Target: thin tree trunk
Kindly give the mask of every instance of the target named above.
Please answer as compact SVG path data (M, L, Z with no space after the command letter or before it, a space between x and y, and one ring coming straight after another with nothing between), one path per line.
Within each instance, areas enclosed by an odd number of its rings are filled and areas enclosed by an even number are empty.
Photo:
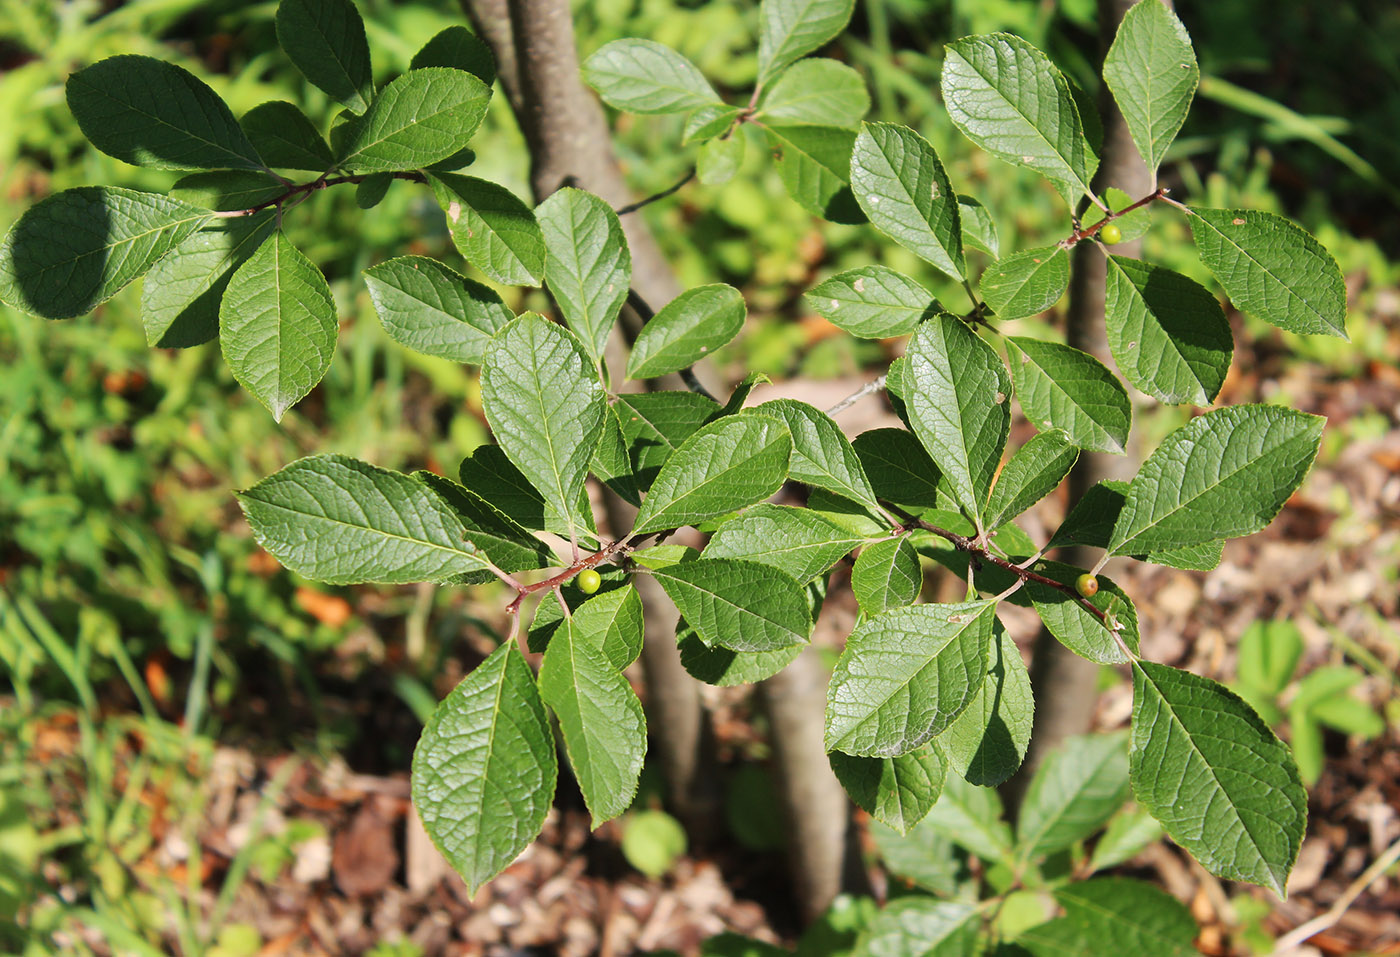
M1009 810L1014 814L1032 774L1047 752L1068 737L1089 731L1096 706L1098 665L1074 654L1042 627L1035 641L1030 672L1036 707L1034 730L1025 766L1003 789ZM1111 365L1105 323L1106 258L1094 242L1081 242L1074 248L1066 330L1067 342ZM1105 133L1100 162L1093 184L1100 196L1106 187L1117 187L1135 200L1151 191L1151 174L1138 153L1121 114L1106 86L1101 89L1098 103ZM1093 485L1102 480L1130 478L1134 470L1130 455L1084 452L1069 475L1070 502L1076 501ZM1121 19L1134 0L1099 0L1100 56L1107 52ZM1063 561L1086 568L1098 558L1091 549L1067 549ZM1140 252L1140 241L1136 240L1116 245L1113 254L1136 258Z

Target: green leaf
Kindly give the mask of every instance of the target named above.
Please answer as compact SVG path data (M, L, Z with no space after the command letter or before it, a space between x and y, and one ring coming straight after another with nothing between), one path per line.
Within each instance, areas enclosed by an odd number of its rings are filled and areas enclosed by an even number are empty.
M719 404L708 397L686 391L665 391L667 392L624 394L619 396L615 406L634 467L634 474L639 487L644 490L650 487L660 468L681 445L720 410Z
M670 113L683 112L709 105L724 105L717 93L691 61L669 47L649 40L625 39L607 43L583 63L583 79L611 106L631 113Z
M730 341L742 328L746 314L746 307L742 294L734 287L724 284L710 284L685 291L659 310L637 336L628 362L627 377L635 379L652 378L686 368Z
M237 495L258 543L291 570L310 579L335 584L373 582L393 584L448 580L460 574L488 569L482 553L468 540L461 520L433 491L411 477L339 455L322 455L298 460Z
M568 524L568 537L575 541L580 529L579 504L588 469L602 432L606 407L603 389L577 339L569 331L529 312L498 332L487 354L481 378L483 412L502 451Z
M249 209L266 204L286 194L288 190L285 185L264 171L242 170L221 170L196 173L184 176L171 186L170 196L174 199L197 206L220 211L233 211Z
M980 290L986 303L1001 320L1013 320L1037 315L1053 306L1065 294L1069 281L1069 256L1065 250L1056 246L1024 250L990 265L980 278Z
M516 523L530 530L548 530L567 537L572 523L576 529L581 522L589 531L593 531L593 520L586 489L580 489L578 501L570 519L545 501L543 495L520 471L497 445L481 445L459 465L459 476L463 485L471 489Z
M424 257L406 256L384 262L365 270L366 283L377 313L386 330L393 339L417 351L458 362L481 365L493 336L515 318L496 292L484 285L465 278L441 263Z
M110 57L70 75L65 86L68 105L85 136L97 149L126 163L160 169L261 169L263 162L221 98L203 81L181 67L148 56L125 55Z
M982 913L973 904L937 900L931 897L917 896L893 901L881 911L859 937L850 957L974 957Z
M1034 717L1034 702L1029 675L1017 646L998 623L993 629L987 674L975 699L936 741L947 755L950 766L970 784L986 787L996 787L1011 777L1022 764L1028 749Z
M807 303L817 313L851 335L875 339L905 335L913 331L920 322L942 311L940 303L917 282L884 266L866 266L843 272L826 280L809 290L806 296Z
M908 753L943 731L971 704L986 674L987 650L992 636L995 602L980 601L960 604L922 605L894 609L858 624L837 663L828 690L825 736L827 749L863 756L888 757Z
M944 313L922 325L909 342L906 377L907 402L912 428L948 482L954 498L979 529L985 528L983 508L1010 429L1010 383L1004 364L994 351L959 319Z
M1080 735L1067 738L1046 755L1028 787L1017 825L1019 850L1024 859L1031 861L1066 848L1098 831L1122 806L1129 794L1128 761L1125 733Z
M1199 930L1186 908L1175 898L1158 888L1140 881L1123 878L1100 878L1075 883L1056 889L1055 896L1066 912L1064 916L1028 929L1016 939L1034 957L1054 957L1100 952L1108 941L1121 952L1146 957L1192 957L1198 953L1192 943ZM1155 5L1159 0L1146 0Z
M776 159L778 171L790 196L810 213L836 223L861 223L866 219L852 194L849 183L851 154L856 134L851 130L828 126L788 126L764 125Z
M26 210L0 244L0 299L20 310L49 319L71 318L87 313L140 276L212 219L208 211L156 194L110 187L83 187L54 194Z
M1111 819L1102 835L1095 844L1089 866L1095 872L1125 863L1135 857L1149 846L1160 840L1164 833L1160 823L1139 805L1133 803Z
M1131 402L1124 388L1111 371L1091 355L1068 346L1031 338L1007 337L1007 353L1015 391L1025 415L1042 431L1063 430L1080 449L1121 454L1125 449L1131 422Z
M862 612L868 616L874 616L893 608L910 605L918 596L923 579L918 554L905 535L872 544L863 549L854 564L851 577L851 586Z
M544 267L544 278L566 321L578 336L595 364L601 364L609 334L627 297L632 271L631 256L617 215L603 199L582 190L565 187L550 195L535 211L547 254Z
M1132 138L1149 169L1155 172L1186 118L1200 75L1190 38L1181 22L1169 8L1158 0L1137 3L1123 16L1114 41L1104 60L1103 77L1122 113Z
M641 490L638 485L627 442L622 431L617 408L608 406L603 431L590 468L593 473L620 496L634 506L639 506L641 502Z
M1118 256L1109 256L1105 310L1109 345L1119 369L1138 388L1167 404L1209 404L1217 395L1229 369L1234 344L1229 325L1215 297L1196 282L1170 270Z
M759 107L758 119L782 125L811 125L856 128L870 108L870 99L863 79L857 71L836 60L816 58L801 61L782 73L773 85L765 89Z
M1252 534L1268 524L1303 480L1317 452L1325 419L1277 406L1247 405L1215 410L1198 417L1168 435L1148 459L1132 483L1108 545L1112 555L1166 549Z
M771 566L745 560L704 558L652 570L653 575L704 643L741 652L768 652L807 642L811 627L809 609L801 587L792 577Z
M828 754L832 770L854 803L877 820L904 835L925 817L941 794L948 767L947 761L936 742L931 742L914 751L894 758L855 757L838 752Z
M572 615L578 639L592 642L602 653L614 669L621 671L637 660L642 648L644 623L642 602L636 590L630 583L596 595L584 602Z
M742 164L747 140L743 135L732 135L727 138L718 138L710 140L702 145L697 157L696 168L697 177L702 184L709 186L717 186L728 182L738 171Z
M337 165L360 172L417 170L444 159L463 149L484 118L492 91L476 77L463 71L436 66L407 72L385 86L363 117L356 119Z
M958 201L938 156L926 140L911 128L882 123L866 123L856 139L850 162L850 179L853 195L874 226L954 279L963 280L965 271Z
M465 538L499 568L508 573L544 568L553 564L548 547L524 527L501 511L477 492L434 473L419 470L412 476L427 485L450 507L465 528Z
M1302 634L1292 621L1280 619L1271 621L1253 621L1244 631L1239 638L1237 672L1239 682L1269 696L1279 696L1292 679L1304 649Z
M430 67L445 67L463 70L477 77L484 84L490 88L496 78L496 65L494 56L486 43L464 26L457 25L444 29L427 42L414 56L410 64L410 71Z
M1189 221L1201 261L1211 270L1237 308L1288 331L1303 334L1326 334L1346 339L1346 287L1341 271L1330 253L1308 233L1284 218L1262 211L1192 208Z
M539 834L552 801L557 773L554 738L531 670L512 641L499 647L443 700L425 727L412 759L412 802L433 842L468 884L473 892L503 869Z
M759 85L765 85L790 64L823 46L840 33L849 21L854 8L854 0L763 0L760 6L759 45Z
M356 114L364 113L374 98L370 53L363 21L353 3L348 0L280 0L276 16L276 30L279 44L299 71L313 84Z
M495 281L505 285L539 285L546 273L546 246L542 230L528 206L503 187L485 180L451 173L438 173L431 176L435 197L446 213L453 243L465 259Z
M1089 660L1104 664L1120 664L1128 661L1113 635L1099 618L1084 608L1077 595L1068 593L1037 582L1029 582L1026 591L1047 630L1071 651ZM1118 635L1134 654L1139 649L1140 635L1136 610L1130 599L1114 581L1099 575L1099 591L1087 601L1110 616L1119 627ZM1072 587L1083 570L1066 564L1041 561L1033 568L1037 573Z
M1127 496L1130 483L1118 481L1104 481L1095 484L1087 491L1052 537L1049 548L1078 544L1099 548L1106 548ZM1132 554L1135 559L1184 569L1209 570L1217 566L1222 558L1223 542L1217 540L1163 550Z
M770 378L763 372L750 372L735 386L729 398L721 409L709 417L708 421L741 413L745 403L753 391L758 385L771 382Z
M287 101L270 101L257 106L243 115L239 124L263 161L268 167L323 172L334 167L334 157L323 136L297 106Z
M734 558L760 562L780 569L804 585L825 573L864 539L847 531L808 509L759 503L737 517L726 522L712 535L704 553L706 558Z
M334 354L338 333L336 310L328 283L320 271L280 230L234 272L222 297L219 326L223 356L235 378L280 421L286 410L308 394L327 372Z
M993 529L1023 513L1059 486L1078 458L1078 449L1071 444L1066 433L1057 430L1036 434L1016 451L1001 470L989 498L986 510L987 529Z
M853 447L861 461L878 499L909 507L922 508L956 508L946 484L940 481L940 474L937 467L914 435L904 430L888 428L866 431L854 440Z
M693 628L686 626L677 632L682 666L697 680L719 687L731 687L756 683L774 675L793 662L806 646L801 644L792 645L772 651L752 652L738 652L718 646L708 648Z
M722 418L702 428L689 437L660 470L638 512L632 534L641 535L695 523L723 515L773 495L787 477L792 445L786 425L776 419L761 415L747 414Z
M362 209L371 209L378 205L385 197L389 188L393 182L393 173L381 172L367 175L357 186L355 196L357 206Z
M912 885L946 898L958 895L960 883L966 883L966 862L953 843L926 818L904 835L876 820L869 829L881 862L887 871ZM945 777L944 787L952 786L953 781Z
M1012 845L1011 829L1002 818L1003 809L997 790L968 784L961 776L954 774L947 778L943 793L924 823L924 827L941 832L959 846L989 862L1009 862Z
M991 214L981 202L970 196L959 194L957 198L964 246L974 248L985 252L995 258L999 257L999 241L996 223Z
M791 399L780 399L764 403L759 408L760 413L779 418L787 425L793 441L793 451L789 468L789 479L828 490L877 511L879 507L874 492L854 449L837 424L827 415L809 404Z
M596 639L584 638L580 622L566 620L545 651L539 677L540 696L558 717L569 759L595 828L625 811L634 798L646 748L646 722L640 702L627 680L596 645Z
M948 45L941 78L943 98L954 124L983 149L1013 165L1030 167L1050 179L1071 203L1079 194L1092 195L1090 183L1098 161L1086 136L1075 101L1066 79L1042 52L1022 39L1005 33L963 38Z
M703 141L720 135L728 130L743 111L740 107L721 104L710 104L696 109L686 120L682 136L682 144L688 144L697 140Z
M1141 661L1133 665L1134 703L1132 719L1131 782L1138 800L1162 823L1168 834L1216 876L1262 884L1282 896L1287 877L1297 856L1306 823L1307 799L1292 759L1284 745L1240 698L1213 681L1163 665Z
M217 219L191 236L151 267L143 288L141 314L148 344L161 348L181 348L200 344L218 336L219 306L225 289L235 270L244 262L272 235L276 219L270 210L251 217Z

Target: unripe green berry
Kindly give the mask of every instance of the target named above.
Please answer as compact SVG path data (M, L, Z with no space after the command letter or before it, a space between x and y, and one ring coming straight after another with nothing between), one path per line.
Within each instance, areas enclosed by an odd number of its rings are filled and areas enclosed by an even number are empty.
M1085 598L1091 598L1096 595L1099 589L1099 584L1096 577L1088 573L1083 573L1076 579L1075 586L1079 594Z
M1121 229L1116 223L1108 223L1101 228L1099 232L1099 237L1104 244L1115 245L1122 241L1123 237Z
M595 570L591 568L581 571L577 576L576 581L579 588L584 594L593 594L598 591L601 584L601 575Z

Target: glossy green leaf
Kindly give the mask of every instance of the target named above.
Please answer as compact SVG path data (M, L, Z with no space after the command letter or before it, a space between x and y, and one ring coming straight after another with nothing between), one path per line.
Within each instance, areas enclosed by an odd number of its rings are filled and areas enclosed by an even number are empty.
M298 107L286 101L270 101L257 106L243 115L239 124L261 158L269 167L322 172L332 169L334 157L323 136Z
M958 201L942 165L930 144L914 130L893 124L866 123L856 139L850 162L850 181L853 194L872 224L891 238L956 280L963 280L965 272Z
M1095 484L1084 495L1053 535L1048 548L1076 544L1105 549L1126 499L1129 483L1120 481L1104 481ZM1192 570L1210 570L1218 565L1222 557L1223 541L1217 540L1163 550L1132 554L1134 559Z
M1143 957L1193 957L1200 952L1193 945L1198 929L1188 910L1175 898L1153 885L1125 878L1099 878L1065 885L1055 891L1056 900L1066 909L1064 916L1031 928L1017 938L1017 943L1035 957L1057 957L1099 952L1108 941L1119 951Z
M872 509L878 509L874 491L852 446L839 427L829 416L807 403L790 399L779 399L762 404L758 409L764 414L780 418L787 425L793 441L793 450L789 470L789 479L826 489Z
M82 187L50 196L26 210L0 244L0 300L28 313L51 319L70 318L85 314L142 275L212 219L208 211L161 195L111 187Z
M385 172L368 175L357 184L355 193L356 205L362 209L370 209L375 207L385 198L394 178L393 174Z
M539 833L552 802L557 772L554 738L531 670L512 641L499 647L443 700L425 727L413 756L411 786L413 803L432 841L474 891L506 867Z
M1109 345L1119 369L1135 386L1165 403L1208 405L1218 393L1227 375L1233 350L1233 341L1229 325L1215 297L1196 282L1168 269L1117 256L1109 256L1105 310Z
M1068 253L1062 248L1051 246L1026 250L997 261L987 268L980 280L981 296L999 319L1012 320L1038 315L1057 303L1068 288L1070 268Z
M913 431L930 454L959 505L979 528L984 528L984 505L1005 445L1010 423L1010 380L998 355L962 321L946 313L923 324L911 339L907 353L906 398Z
M825 737L827 749L863 756L886 757L909 753L944 730L973 701L986 673L987 650L991 640L995 602L982 601L958 604L922 605L894 609L860 623L851 635L833 673L828 692Z
M1147 0L1135 4L1123 17L1103 65L1104 80L1112 92L1139 152L1149 168L1154 171L1159 167L1169 146L1184 122L1201 75L1187 31L1175 14L1159 0Z
M463 573L488 569L482 553L468 540L461 520L433 491L411 477L340 455L322 455L298 460L237 495L258 543L291 570L310 579L336 584L371 582L394 584L446 580Z
M668 460L652 483L635 521L633 534L639 535L692 524L737 510L773 495L787 477L792 444L787 428L780 420L765 416L748 414L722 418L694 432Z
M990 495L986 509L986 528L993 529L1023 513L1057 488L1068 474L1078 457L1078 448L1071 444L1066 433L1057 430L1036 434L1017 450L1002 468Z
M603 654L614 669L623 670L637 659L642 649L644 624L642 602L636 590L631 584L589 597L573 614L573 620L579 639L591 641Z
M923 827L942 833L957 845L989 862L1010 862L1012 846L1011 829L1002 817L1003 808L996 789L968 784L959 774L948 775L942 795L924 822Z
M872 429L854 439L853 446L879 499L908 507L923 508L957 508L946 483L942 481L937 467L914 435L902 429Z
M266 211L255 216L217 219L195 233L161 259L151 268L143 287L141 314L148 344L161 348L179 348L202 344L218 335L220 301L235 270L253 254L272 234L275 224L275 213Z
M276 16L276 30L279 44L293 63L309 81L356 114L364 113L374 98L370 53L363 21L352 0L280 0Z
M328 283L318 267L279 230L234 272L224 292L220 308L220 339L224 358L235 378L280 420L288 408L307 395L327 372L334 354L338 333L336 309Z
M1201 261L1211 270L1237 308L1294 333L1331 335L1346 339L1346 285L1340 270L1332 255L1308 233L1284 218L1263 211L1192 208L1189 221Z
M479 447L459 465L459 476L463 485L475 492L516 523L530 530L547 530L566 537L570 534L571 523L576 530L580 525L593 532L593 517L588 504L587 489L580 489L578 503L569 518L545 501L541 493L511 461L498 445L487 444Z
M838 274L813 287L806 295L807 304L817 313L851 335L863 338L885 338L909 334L922 321L942 312L942 306L923 286L902 274L883 266L864 266Z
M1046 55L1022 39L1005 33L963 38L948 45L941 78L943 98L954 124L983 149L1013 165L1030 167L1050 179L1069 200L1091 193L1090 181L1098 164L1068 83Z
M778 568L804 584L824 574L864 540L808 509L760 503L725 523L712 535L704 553L706 558L735 558L758 562Z
M810 213L836 223L860 223L866 220L851 191L849 183L851 154L856 134L852 130L828 126L766 125L765 130L776 159L777 170L790 196Z
M539 678L540 695L558 718L569 760L595 827L627 810L635 795L646 748L646 722L640 702L627 680L598 647L596 637L583 637L583 624L576 620L566 620L544 653Z
M260 169L264 163L222 99L204 82L181 67L149 56L122 55L105 59L70 75L65 86L68 105L85 136L97 149L126 163L160 169Z
M505 454L567 523L570 540L575 539L580 529L579 502L587 472L603 428L606 407L603 390L582 347L570 332L536 315L526 313L497 334L486 357L481 376L482 408L496 440Z
M1109 369L1091 355L1068 346L1031 338L1007 337L1006 342L1012 380L1023 412L1042 431L1061 430L1067 433L1072 443L1082 449L1114 453L1124 452L1131 423L1132 409L1126 390Z
M377 313L386 330L393 339L417 351L458 362L481 364L493 336L515 318L496 292L485 285L469 280L437 261L419 256L406 256L381 263L365 271L366 283Z
M435 197L447 215L448 225L454 244L465 259L495 281L504 285L539 285L545 276L546 246L541 227L530 208L505 188L485 180L452 173L438 173L431 176Z
M169 190L171 198L208 209L220 211L239 211L265 205L287 194L287 186L264 171L244 170L221 170L189 174L176 181Z
M699 107L687 117L682 134L682 144L689 144L696 141L703 141L720 135L730 129L743 111L740 107L715 103Z
M427 67L445 67L463 70L475 76L489 87L496 78L496 62L490 48L485 42L464 26L458 25L446 28L434 36L415 54L410 64L410 69L415 70Z
M1078 596L1037 582L1029 582L1026 592L1047 630L1071 651L1089 660L1104 664L1121 664L1129 660L1103 621L1083 606ZM1110 617L1112 624L1118 626L1117 636L1135 654L1139 649L1140 635L1136 609L1122 588L1106 576L1098 575L1099 591L1088 602ZM1071 587L1084 570L1069 565L1042 561L1033 566L1037 573Z
M1124 733L1079 735L1067 738L1046 755L1028 786L1017 824L1017 839L1020 852L1028 861L1068 847L1098 831L1121 808L1129 793L1127 745Z
M618 109L635 113L667 113L682 112L709 105L724 105L717 93L692 62L671 48L656 42L640 39L622 39L606 44L583 63L583 78L610 105Z
M708 647L692 627L687 626L678 631L680 658L684 669L698 680L719 687L730 687L754 684L776 674L796 659L807 645L795 644L772 651L738 652L720 646Z
M622 498L634 506L640 506L642 490L638 483L626 438L622 430L617 408L609 405L606 412L603 431L590 468L592 472Z
M652 378L688 367L733 339L742 328L747 311L742 294L734 287L724 284L711 284L687 290L660 309L638 334L628 362L627 377L635 379Z
M654 393L627 393L619 396L615 406L633 464L637 483L643 491L649 487L663 464L686 440L719 412L720 405L709 397L686 391L667 391Z
M957 198L964 246L980 250L996 258L1000 256L999 237L996 222L989 211L979 200L960 193Z
M1030 678L1020 652L1000 625L994 627L986 677L972 703L936 740L947 755L950 766L970 784L985 787L996 787L1011 777L1023 764L1028 748L1034 719L1034 703Z
M1277 406L1247 405L1216 410L1202 415L1169 434L1150 456L1131 485L1107 548L1115 555L1173 548L1251 534L1267 525L1302 482L1318 450L1324 419Z
M1138 800L1161 822L1170 836L1219 877L1262 884L1281 895L1299 850L1306 824L1307 800L1293 760L1276 736L1240 698L1211 680L1159 664L1139 660L1133 667L1134 699L1130 761L1131 782Z
M807 642L811 627L809 609L801 587L791 576L771 566L745 560L704 558L651 570L653 574L684 617L706 645L726 648L740 652L768 652Z
M870 108L870 99L863 79L857 71L836 60L815 58L801 61L782 73L773 85L765 89L759 107L758 119L780 125L811 125L856 128Z
M547 546L530 531L500 510L478 492L431 472L414 472L413 477L428 486L455 514L465 529L465 538L501 570L512 573L549 567L554 563Z
M443 160L464 148L484 117L492 91L476 77L463 71L438 66L409 71L387 85L362 117L354 121L337 165L361 172L415 170Z
M851 586L862 612L869 617L893 608L910 605L918 596L923 579L918 554L905 535L872 544L863 549L854 564L851 577Z
M977 952L977 939L982 917L978 907L968 903L939 900L922 895L891 901L863 931L850 957L973 957Z
M834 751L828 755L832 769L853 802L877 820L902 834L906 833L923 819L941 794L948 767L947 761L935 741L907 754L890 758L857 757Z
M608 336L627 297L632 271L631 255L617 215L603 199L582 190L565 187L550 195L535 211L547 253L544 274L549 290L567 321L595 363L601 363Z
M820 48L841 32L849 21L855 5L854 0L763 0L760 6L759 41L759 85L765 84L798 59Z
M747 140L744 136L735 134L725 138L712 139L701 146L696 161L696 174L699 181L706 186L719 186L729 181L737 173L743 162Z

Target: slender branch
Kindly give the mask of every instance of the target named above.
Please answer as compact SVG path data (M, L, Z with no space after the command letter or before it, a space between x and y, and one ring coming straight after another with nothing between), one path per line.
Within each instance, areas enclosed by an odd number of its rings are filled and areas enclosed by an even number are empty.
M505 582L515 588L517 594L506 610L512 614L517 613L521 603L526 596L543 590L559 588L582 571L595 567L630 551L627 547L626 539L618 542L605 543L599 551L576 559L572 564L557 574L544 580L527 584L523 584L492 566L492 570Z
M1325 913L1301 925L1277 940L1274 954L1280 957L1291 953L1307 940L1337 924L1348 909L1362 893L1388 869L1400 859L1400 839L1396 839L1362 874L1361 873Z
M304 199L315 191L348 183L359 184L373 174L360 174L329 178L324 176L315 180L301 184L291 184L287 190L275 197L248 208L229 211L216 211L212 215L219 218L235 218L251 216L262 210L276 206L280 208L290 200ZM427 182L426 176L420 172L393 172L393 178L422 183Z
M827 416L834 416L848 408L866 396L879 391L886 386L887 376L883 374L867 383L859 389L844 398L826 410Z
M1104 218L1089 227L1081 227L1075 220L1075 229L1070 236L1058 243L1059 248L1068 249L1085 239L1096 236L1101 229L1109 223L1161 198L1174 205L1182 205L1167 198L1168 188L1160 187L1120 211L1108 211Z
M615 209L615 213L620 216L632 213L652 203L665 198L677 192L694 179L697 174L696 168L692 167L683 178L668 188L637 201Z

